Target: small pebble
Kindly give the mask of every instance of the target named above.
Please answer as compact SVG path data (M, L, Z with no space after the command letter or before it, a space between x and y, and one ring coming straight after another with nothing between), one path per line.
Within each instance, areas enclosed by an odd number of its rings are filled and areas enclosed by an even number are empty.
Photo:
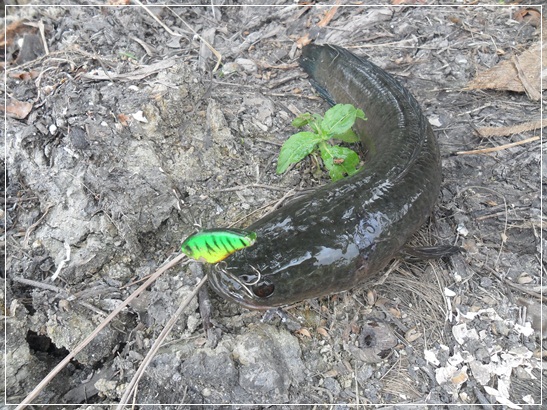
M225 64L224 64L222 68L222 73L225 75L229 75L236 72L240 71L240 67L237 63L233 62L229 62Z
M257 71L257 67L255 63L251 60L242 58L235 59L235 63L239 65L244 71L252 73Z
M491 287L493 283L491 279L488 277L483 277L480 279L480 283L481 287L485 288L487 289Z

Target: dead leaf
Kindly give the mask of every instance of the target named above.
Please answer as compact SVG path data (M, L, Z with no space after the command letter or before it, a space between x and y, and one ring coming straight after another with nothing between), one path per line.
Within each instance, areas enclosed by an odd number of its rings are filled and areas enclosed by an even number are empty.
M417 328L410 328L405 334L405 340L410 343L418 339L423 335L415 329Z
M20 119L25 119L33 108L33 104L16 100L11 98L6 105L6 111L7 115L13 118Z
M467 84L466 89L470 90L475 89L490 89L520 92L526 92L530 99L537 101L541 98L541 79L543 76L543 89L547 89L547 81L544 80L547 75L547 69L542 73L542 67L547 67L547 29L542 34L543 41L539 41L533 44L526 50L517 55L502 61L492 68L480 73L472 80ZM543 60L538 61L541 55Z
M15 36L29 29L25 25L26 20L19 20L12 23L5 29L5 33L2 31L0 34L0 46L4 47L5 46L10 46L13 42Z
M117 117L120 122L124 127L127 126L128 126L128 122L130 119L130 117L122 113L121 113L117 115Z
M520 284L526 284L534 282L534 280L528 273L524 272L517 278L517 283Z
M524 8L515 12L513 17L516 21L523 22L527 23L534 27L539 27L541 19L541 12L534 8Z
M329 338L330 337L326 329L322 327L318 327L316 331L317 331L317 333L327 338Z
M309 338L311 338L311 334L306 328L302 328L294 332L298 335L303 336Z
M368 290L367 293L367 303L369 306L373 306L375 303L376 297L376 293L372 290Z
M388 309L389 312L392 316L400 319L402 316L401 311L394 307L392 307Z
M19 79L23 81L26 81L35 79L39 76L39 72L34 70L33 70L29 72L25 71L17 72L9 72L9 77L12 78Z
M335 369L331 369L333 370L330 370L325 373L324 374L325 377L334 377L338 376L339 372Z
M468 377L467 372L463 369L451 378L451 382L455 385L459 385L467 381L468 379Z
M377 298L374 303L374 306L381 307L387 307L387 306L390 302L387 298L379 297L377 295Z
M490 89L520 92L526 92L531 99L537 101L540 97L540 81L541 69L538 59L543 49L543 57L542 66L547 66L547 42L542 48L540 43L536 43L528 49L517 56L510 59L506 59L490 69L480 73L471 81L467 84L466 88L470 90L477 89ZM547 83L544 82L543 89L547 88Z

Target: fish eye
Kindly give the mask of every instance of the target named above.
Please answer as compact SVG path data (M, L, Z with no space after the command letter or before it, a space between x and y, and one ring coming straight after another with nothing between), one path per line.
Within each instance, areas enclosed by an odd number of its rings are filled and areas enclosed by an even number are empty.
M262 298L266 298L270 296L274 293L275 287L275 286L271 281L267 280L264 280L259 283L253 286L252 287L252 291L257 297Z

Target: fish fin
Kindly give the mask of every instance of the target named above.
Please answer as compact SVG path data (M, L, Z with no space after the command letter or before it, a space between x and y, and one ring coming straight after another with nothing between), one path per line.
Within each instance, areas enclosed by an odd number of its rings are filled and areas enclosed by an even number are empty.
M331 95L326 89L319 85L319 83L314 80L310 78L309 80L312 85L315 89L318 94L324 99L325 99L328 104L332 106L336 105L335 99L331 96Z
M413 247L407 246L403 247L400 252L405 259L433 259L447 257L452 256L465 250L461 247L449 245L439 245L435 246Z
M301 56L299 60L299 64L304 71L311 77L308 79L317 92L323 98L332 106L336 104L335 100L329 92L316 81L312 78L317 67L322 61L326 48L323 46L316 45L312 43L303 47Z

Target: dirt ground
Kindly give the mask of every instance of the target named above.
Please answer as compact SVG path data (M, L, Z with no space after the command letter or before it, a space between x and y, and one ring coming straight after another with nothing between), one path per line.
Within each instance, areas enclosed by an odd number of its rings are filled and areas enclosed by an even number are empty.
M153 404L254 404L253 408L292 404L376 404L391 408L444 408L450 404L535 408L544 398L546 329L541 316L544 269L541 253L541 165L540 128L485 138L479 128L509 126L540 120L542 107L532 92L469 89L468 83L502 61L514 62L521 79L531 78L518 63L518 56L540 42L541 34L531 10L518 22L514 14L526 7L504 7L494 1L484 6L389 7L340 7L325 27L316 27L330 7L301 6L292 1L268 1L265 7L127 7L73 6L9 7L6 14L7 121L5 127L6 198L4 203L6 258L6 403L19 403L61 359L138 286L137 282L177 255L181 241L196 230L196 222L203 227L247 226L296 190L312 189L328 181L311 158L281 176L275 174L276 157L284 140L295 131L289 123L299 112L323 112L328 106L317 96L297 64L298 42L307 34L318 42L340 45L368 58L398 78L416 96L435 131L442 153L444 176L441 195L432 219L412 240L418 244L456 244L466 249L462 254L439 260L394 262L385 276L352 290L286 307L280 315L246 310L211 293L193 301L148 368L138 387L135 402ZM190 293L203 273L200 267L190 263L167 271L61 372L33 402L47 404L116 404L146 353L186 294ZM213 73L217 60L206 41L223 57L220 67ZM466 151L496 147L501 149L462 154ZM210 319L201 313L210 301ZM538 83L531 86L541 96Z

